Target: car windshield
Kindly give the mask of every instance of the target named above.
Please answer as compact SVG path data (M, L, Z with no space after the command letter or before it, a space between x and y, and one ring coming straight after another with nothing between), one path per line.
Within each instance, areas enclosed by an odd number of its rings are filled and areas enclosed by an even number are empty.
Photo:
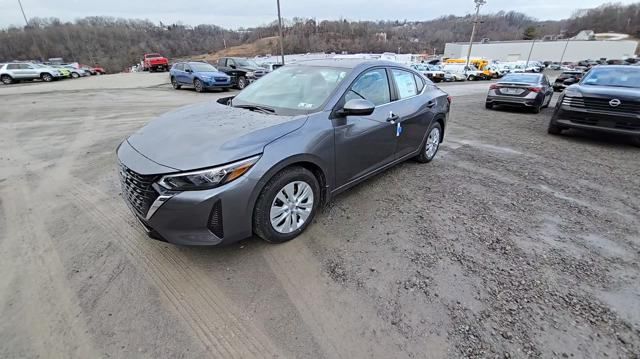
M194 72L216 72L217 70L215 67L207 63L189 63L189 65Z
M259 67L256 62L252 61L254 60L240 59L235 59L235 61L238 66L245 67Z
M420 64L416 64L412 66L415 70L422 71L427 71L429 70L427 66L425 65Z
M350 70L342 68L307 66L301 65L297 66L285 66L276 71L270 73L240 92L232 101L234 107L246 105L261 106L271 108L278 114L289 115L311 113L319 109L327 100L339 84L346 76Z
M147 54L146 57L149 58L157 58L161 57L161 55L156 53L152 53L154 54Z
M606 67L598 68L596 67L591 70L583 79L581 83L585 85L600 86L626 87L633 88L640 88L640 72L637 68L623 67Z
M500 82L505 82L526 83L535 84L539 82L539 76L534 75L514 74L509 74L504 77Z

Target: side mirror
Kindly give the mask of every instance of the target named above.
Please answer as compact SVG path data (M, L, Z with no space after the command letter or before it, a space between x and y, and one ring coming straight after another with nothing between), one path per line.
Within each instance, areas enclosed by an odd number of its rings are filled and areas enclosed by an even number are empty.
M575 79L568 79L563 82L564 85L569 86L574 84L578 81Z
M190 69L185 69L185 72L190 73L194 72Z
M232 64L230 64L229 67L233 69L237 68L236 67L236 65Z
M373 113L375 109L375 104L368 100L362 99L352 99L354 100L349 100L339 112L340 115L345 116L365 116L369 115Z

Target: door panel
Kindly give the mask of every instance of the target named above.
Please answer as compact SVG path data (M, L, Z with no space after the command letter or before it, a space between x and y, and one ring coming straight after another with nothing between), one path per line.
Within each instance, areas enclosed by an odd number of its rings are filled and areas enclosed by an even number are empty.
M389 114L389 105L377 107L370 116L350 116L334 120L335 136L335 145L336 187L340 186L350 182L394 160L397 143L396 136L396 126L386 121Z
M397 159L418 150L429 126L434 117L434 110L437 99L431 90L433 87L429 84L422 94L418 94L417 89L423 86L417 86L415 76L411 72L399 69L392 69L391 72L399 99L390 105L392 111L399 117L396 126L400 126L397 130L398 142L396 153Z
M349 116L332 119L335 130L335 156L336 186L339 187L357 179L393 161L397 145L396 126L388 121L392 104L390 82L386 70L382 67L369 70L360 75L353 83L343 97L341 104L353 99L365 99L372 102L376 107L371 115L365 116Z

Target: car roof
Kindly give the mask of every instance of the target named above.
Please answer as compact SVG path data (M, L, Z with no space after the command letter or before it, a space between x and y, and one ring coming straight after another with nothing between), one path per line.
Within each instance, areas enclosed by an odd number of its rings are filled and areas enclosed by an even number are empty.
M318 66L319 67L335 67L353 69L360 66L366 67L377 66L396 66L405 67L402 64L394 62L382 60L362 59L349 59L332 58L328 59L324 59L310 60L299 61L290 65Z

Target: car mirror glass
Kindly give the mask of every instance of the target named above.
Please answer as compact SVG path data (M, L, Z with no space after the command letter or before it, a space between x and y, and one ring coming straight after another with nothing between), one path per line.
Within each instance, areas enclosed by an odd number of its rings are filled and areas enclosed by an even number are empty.
M345 116L364 116L369 115L373 113L375 109L375 104L368 100L362 99L353 99L348 101L347 101L340 113Z

